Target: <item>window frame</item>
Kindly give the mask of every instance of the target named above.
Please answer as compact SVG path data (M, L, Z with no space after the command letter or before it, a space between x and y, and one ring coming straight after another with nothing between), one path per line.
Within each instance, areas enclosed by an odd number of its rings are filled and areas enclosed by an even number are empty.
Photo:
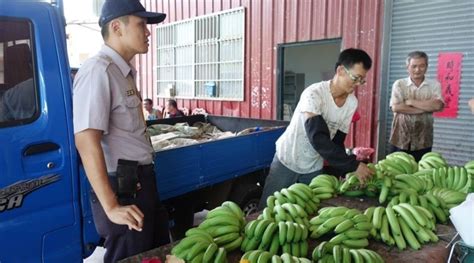
M8 45L9 42L23 41L28 40L31 53L32 73L32 77L34 90L35 102L35 112L31 117L23 119L9 120L4 121L0 120L0 128L4 128L24 125L29 124L37 120L41 114L40 103L40 95L37 78L38 76L38 69L36 55L37 54L36 49L35 42L36 44L35 35L34 24L32 20L26 17L14 17L0 16L0 24L4 22L15 22L15 21L28 23L29 33L29 39L9 40L1 43L8 44L4 45L3 56L5 53L5 49ZM0 98L0 102L3 107L3 98ZM1 96L5 95L4 94L3 94L6 90L1 92ZM5 73L5 66L4 71Z
M157 61L155 67L157 76L156 85L156 94L158 98L196 99L201 100L232 101L244 101L245 97L245 52L246 36L245 27L246 23L245 18L245 6L204 15L167 24L160 25L156 27L156 47ZM221 26L223 22L222 17L235 14L240 23L237 28L240 35L231 37L222 37L222 31ZM198 22L211 20L209 19L215 19L215 26L210 29L215 34L216 38L206 38L202 41L198 39ZM215 53L217 57L215 61L198 61L198 48L207 45L214 45ZM177 39L179 26L190 23L192 27L192 42L182 43L178 43ZM241 46L233 49L238 53L238 59L230 60L223 60L221 50L225 42ZM191 47L192 62L183 64L177 64L177 49L184 47ZM215 78L202 79L198 77L198 69L213 67L210 65L217 65L215 72ZM223 65L231 66L237 64L236 68L238 77L233 78L222 78ZM191 79L178 79L177 74L178 68L191 67ZM160 64L160 56L166 51L170 51L173 63L168 65ZM190 84L192 91L188 94L184 95L179 93L178 83L182 82ZM215 88L216 96L214 97L207 95L205 84L212 82L216 84ZM173 78L169 79L162 79L162 74L160 70L167 68L172 71ZM224 89L223 82L230 86L234 86L233 90L228 88L231 92L229 97L223 97L226 93L218 92ZM167 94L166 86L171 84L175 93ZM168 29L168 35L159 33ZM211 48L205 51L212 51ZM159 43L167 43L163 45Z

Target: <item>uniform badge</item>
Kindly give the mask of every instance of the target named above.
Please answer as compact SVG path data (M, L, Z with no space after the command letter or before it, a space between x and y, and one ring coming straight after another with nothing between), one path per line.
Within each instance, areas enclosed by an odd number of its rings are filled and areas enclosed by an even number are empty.
M131 89L126 91L127 96L131 96L135 94L135 90Z

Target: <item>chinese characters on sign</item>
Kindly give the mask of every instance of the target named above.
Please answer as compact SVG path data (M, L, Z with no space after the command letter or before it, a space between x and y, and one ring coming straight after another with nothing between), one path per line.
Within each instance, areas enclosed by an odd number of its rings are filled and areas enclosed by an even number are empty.
M443 111L434 114L435 117L456 118L458 113L458 107L459 91L461 72L462 53L439 53L438 62L438 68L437 73L438 81L441 83L442 93L445 103L445 107Z

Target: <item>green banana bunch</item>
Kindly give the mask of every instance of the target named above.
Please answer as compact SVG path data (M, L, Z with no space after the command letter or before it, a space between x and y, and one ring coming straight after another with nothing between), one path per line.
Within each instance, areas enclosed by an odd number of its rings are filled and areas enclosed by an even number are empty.
M330 175L325 174L321 174L312 179L312 180L309 185L309 186L312 190L314 196L321 200L331 198L337 194L339 188L341 183L337 177Z
M288 249L288 253L295 251L292 255L302 255L307 253L308 246L307 241L309 234L309 230L305 225L287 221L288 222L277 222L269 220L257 220L259 219L248 222L250 223L245 228L245 237L241 245L241 250L245 252L257 249L268 251L274 254L278 253L280 246L284 252Z
M382 185L381 182L384 175L377 169L375 165L371 164L367 164L369 168L374 170L376 175L366 182L365 186L361 185L361 184L357 176L354 172L346 174L346 177L342 184L340 185L339 192L347 196L355 197L363 195L370 197L374 197L378 194L380 189Z
M467 172L470 176L471 180L473 178L474 174L474 160L472 160L468 162L464 165L464 167L467 171ZM471 189L473 188L471 184Z
M342 206L340 207L327 207L320 209L318 216L314 217L310 220L310 230L312 238L317 238L329 233L335 234L328 242L332 245L342 245L349 248L364 248L369 244L367 239L373 227L372 223L369 220L368 216L356 209L350 209Z
M189 251L185 259L188 262L204 262L204 256L206 256L206 260L208 257L210 261L213 259L214 262L227 262L227 257L226 252L224 248L217 248L217 245L213 244L205 245L207 244L200 243L196 243Z
M294 263L298 262L303 263L311 263L311 260L308 259L303 257L297 257L288 253L284 253L280 256L278 255L272 254L269 252L261 250L253 250L245 253L241 258L241 263L244 259L245 260L251 263Z
M206 232L212 237L214 243L219 247L223 247L228 252L232 251L240 247L244 238L242 234L245 224L244 214L238 205L230 201L226 201L221 205L208 212L205 219L198 227L199 230ZM192 229L187 231L193 231Z
M186 234L187 236L180 241L177 245L173 247L171 253L181 259L188 261L193 261L194 259L198 260L203 258L204 254L209 246L215 247L217 251L217 245L213 241L211 236L204 231L198 229L190 231L189 229Z
M418 164L413 156L407 153L403 152L395 152L386 156L386 160L390 160L389 165L394 167L398 170L401 171L406 174L412 174L418 171Z
M377 164L377 168L385 175L383 176L388 176L392 177L399 174L410 174L416 172L413 167L411 163L406 161L401 157L394 155L395 153L392 154L387 156L387 158L379 161Z
M241 249L244 251L254 250L262 243L263 235L267 232L266 237L267 239L264 241L268 242L270 233L268 232L275 231L276 225L274 221L265 219L261 220L258 219L250 221L245 227L244 230L244 235L245 237L241 245ZM267 231L267 228L270 230Z
M360 182L358 178L354 172L346 174L345 180L343 182L340 186L338 191L341 193L345 194L347 191L351 191L359 189L360 185Z
M301 241L303 242L298 242L286 243L282 245L282 253L284 253L297 257L306 257L306 256L308 253L309 246L307 241Z
M432 230L435 230L436 222L436 216L432 209L437 209L442 212L446 207L443 202L443 201L436 197L430 194L419 195L419 194L412 192L411 193L401 192L399 196L394 196L387 207L396 205L401 204L407 203L419 210L423 213L428 220L427 223L427 227ZM445 223L448 215L443 214L442 217L439 221ZM433 208L433 206L438 207L442 206L440 205L443 204L443 209L437 208ZM397 230L396 233L400 233ZM409 209L413 208L407 207Z
M307 226L309 226L308 217L308 215L304 209L300 206L296 204L289 203L285 203L281 205L275 205L274 207L275 219L277 222L284 221L294 222Z
M393 178L388 176L386 176L381 179L381 187L379 197L379 203L382 204L386 202L388 198L389 194L393 184Z
M199 260L191 261L192 262L217 262L222 263L227 262L227 254L226 249L222 247L218 249L217 245L211 244L210 244L205 251L202 257L202 260L197 261Z
M466 192L469 193L474 192L474 160L471 160L464 165L464 169L465 168L469 178L466 187Z
M367 208L366 215L371 218L375 229L377 233L371 233L372 236L380 237L380 239L386 244L390 246L396 245L399 250L404 250L408 246L415 250L420 249L422 244L429 242L436 242L438 239L434 232L435 228L435 215L422 205L428 206L428 200L420 201L420 205L413 205L408 202L400 202L396 204L390 204L386 207ZM423 198L419 199L422 200L425 196L418 196Z
M229 201L225 201L221 206L217 207L207 213L205 220L201 223L199 227L205 229L215 226L226 225L233 225L238 227L243 228L245 224L244 214L240 207L236 203Z
M411 190L410 189L417 193L421 193L425 192L426 188L425 188L427 184L425 180L418 176L411 174L401 174L394 176L394 178L392 181L392 192L397 193L399 193L403 191L409 192Z
M467 195L466 193L460 192L453 190L442 188L435 187L428 192L434 195L437 196L445 202L447 207L449 209L460 204L461 203L466 199Z
M472 176L468 172L468 170L464 167L452 166L454 167L444 167L435 169L434 168L430 174L424 175L424 178L432 181L432 185L435 187L445 188L461 192L467 193L472 192L471 189L472 181L473 183Z
M366 249L353 249L349 248L339 245L332 245L328 242L324 241L315 248L312 253L312 258L313 262L359 262L363 263L366 262L370 263L374 262L376 263L380 263L384 262L383 258L379 254L374 251Z
M420 205L424 208L428 210L432 215L434 215L436 221L443 224L446 224L449 216L449 210L445 201L440 197L434 195L430 192L428 192L423 195L424 196L420 196Z
M285 221L285 217L281 218L276 216L275 206L281 206L288 203L300 206L306 214L313 214L317 211L320 201L313 193L311 188L307 185L300 183L295 183L289 187L282 189L279 191L274 192L274 194L268 197L266 201L269 212L263 214L262 218L267 219L271 218L270 214L273 214L272 218L274 218L278 221Z
M418 164L419 170L422 170L436 168L446 167L448 166L446 161L440 153L434 152L430 152L425 154L424 154Z

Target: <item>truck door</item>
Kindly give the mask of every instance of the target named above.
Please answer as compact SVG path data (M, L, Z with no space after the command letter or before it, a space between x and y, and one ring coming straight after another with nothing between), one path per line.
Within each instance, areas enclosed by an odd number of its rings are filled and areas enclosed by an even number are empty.
M82 243L81 236L77 156L73 142L71 103L71 84L65 46L64 28L53 7L45 3L29 3L18 1L0 1L0 81L0 262L82 262Z

